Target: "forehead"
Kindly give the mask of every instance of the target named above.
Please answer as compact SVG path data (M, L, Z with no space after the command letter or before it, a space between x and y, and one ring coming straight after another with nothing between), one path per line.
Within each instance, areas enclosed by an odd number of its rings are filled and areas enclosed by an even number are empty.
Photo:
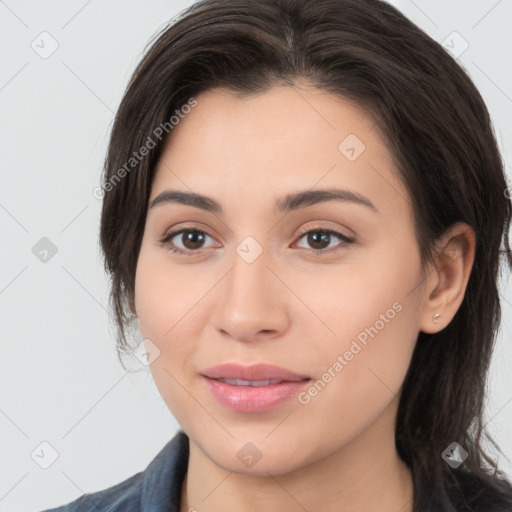
M157 166L152 186L151 199L164 190L170 188L207 194L226 201L250 197L262 208L273 207L275 199L293 191L316 188L342 187L353 190L370 198L379 210L394 215L408 213L408 198L404 187L396 175L392 156L379 134L374 119L356 104L326 91L305 87L283 86L273 88L263 93L241 98L230 92L217 89L206 91L196 97L197 105L174 126Z

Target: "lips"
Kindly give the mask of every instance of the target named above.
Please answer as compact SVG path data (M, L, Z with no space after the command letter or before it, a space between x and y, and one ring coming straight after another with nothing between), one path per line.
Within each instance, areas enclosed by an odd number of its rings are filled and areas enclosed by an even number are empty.
M284 380L280 379L269 379L257 381L240 379L227 379L221 378L216 380L232 385L241 386L250 386L255 387L272 385L281 383Z
M225 380L235 380L252 382L252 384L233 384L236 385L259 385L255 383L271 380L273 384L283 381L294 382L309 379L309 375L299 374L287 369L275 365L259 363L249 366L245 366L234 363L226 363L209 368L201 373L204 376L212 379Z
M217 401L225 407L233 411L247 413L262 413L273 409L289 401L291 397L300 392L311 379L308 375L299 374L277 366L265 364L258 364L250 366L243 366L238 364L230 363L213 367L206 370L201 374L204 378L206 386Z

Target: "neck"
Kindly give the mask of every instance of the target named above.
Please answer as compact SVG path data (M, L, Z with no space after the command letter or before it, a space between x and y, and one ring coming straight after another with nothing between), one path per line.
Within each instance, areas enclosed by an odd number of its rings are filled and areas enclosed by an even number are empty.
M275 512L284 510L301 512L312 510L324 512L352 512L358 510L378 510L382 512L413 512L413 484L410 470L398 456L395 448L394 431L394 421L397 403L393 401L388 408L371 426L349 442L326 457L288 473L278 475L258 476L240 474L225 470L213 461L190 439L190 453L187 473L183 482L180 512L197 510L201 512L231 512L243 510L251 512L263 509L268 512Z

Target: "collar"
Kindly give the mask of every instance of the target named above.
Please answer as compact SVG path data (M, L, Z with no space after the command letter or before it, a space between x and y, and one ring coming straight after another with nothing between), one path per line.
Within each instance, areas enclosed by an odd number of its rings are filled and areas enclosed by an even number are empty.
M141 512L179 512L180 506L182 484L188 468L189 450L189 439L181 428L149 464L144 472L141 500Z

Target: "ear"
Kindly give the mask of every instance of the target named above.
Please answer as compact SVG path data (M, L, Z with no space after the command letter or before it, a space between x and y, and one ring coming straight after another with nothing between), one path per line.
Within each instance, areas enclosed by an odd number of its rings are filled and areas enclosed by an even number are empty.
M437 245L438 251L435 262L435 267L428 275L425 289L424 302L420 318L419 329L425 333L435 333L441 330L449 324L455 315L463 300L474 260L476 235L472 227L465 223L456 223L442 236ZM439 314L435 323L434 319L435 314Z

